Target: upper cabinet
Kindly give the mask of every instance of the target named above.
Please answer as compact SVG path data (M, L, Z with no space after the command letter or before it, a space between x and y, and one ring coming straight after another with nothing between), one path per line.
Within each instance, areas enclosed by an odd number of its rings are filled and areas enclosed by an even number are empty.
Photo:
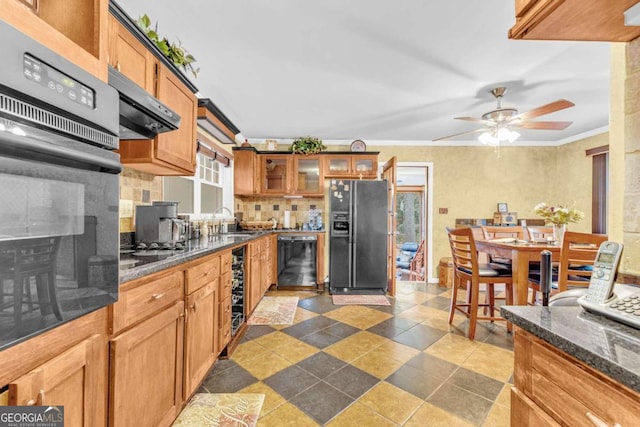
M146 37L116 5L112 4L110 9L108 63L140 86L181 117L179 129L159 134L155 138L147 140L121 140L119 150L122 164L159 176L180 175L193 175L195 171L197 142L196 135L196 126L198 101L195 95L197 89L171 64L163 57Z
M108 54L108 64L122 73L150 93L155 93L156 60L152 53L130 32L114 17L110 14L108 22L109 33Z
M377 179L378 157L378 152L359 153L337 152L325 152L314 155L303 155L286 152L259 152L251 147L235 147L233 151L234 155L234 193L239 196L282 195L298 195L316 197L324 197L324 178L363 179Z
M378 154L365 153L367 154L355 154L333 155L325 159L325 166L324 177L352 178L361 179L374 179L377 177L378 159Z
M8 0L0 0L0 18L24 33L102 80L107 81L107 32L108 0L51 0L34 2L30 1ZM27 3L34 3L36 7L29 7Z
M509 32L509 38L515 39L548 40L574 40L623 42L630 41L640 36L640 26L624 26L624 13L627 9L636 4L638 0L515 0L515 8L516 22Z

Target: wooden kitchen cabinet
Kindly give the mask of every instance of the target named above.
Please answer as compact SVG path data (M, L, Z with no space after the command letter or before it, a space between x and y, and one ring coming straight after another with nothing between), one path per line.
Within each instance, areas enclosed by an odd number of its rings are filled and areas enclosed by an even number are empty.
M64 406L64 417L65 425L72 426L84 426L105 425L104 413L106 380L103 368L106 358L105 336L95 335L80 342L51 360L9 384L9 405Z
M120 296L118 301L110 306L110 329L113 334L110 340L109 418L111 426L127 426L134 423L138 426L169 426L182 408L184 335L184 271L179 268L146 276L120 285Z
M184 378L183 397L186 401L195 391L214 363L220 351L219 345L218 302L220 263L220 258L217 254L206 258L185 271L185 331Z
M598 0L515 0L515 7L516 23L509 31L509 38L516 39L543 40L567 40L623 42L630 41L640 36L640 27L624 25L624 11L636 4L638 0L609 0L605 2Z
M251 196L256 194L260 191L259 170L258 156L254 148L233 148L234 157L233 161L234 167L234 194L240 196Z
M162 133L150 140L121 140L119 150L122 163L133 168L159 176L191 176L195 173L197 141L197 99L194 94L198 90L180 75L180 71L171 69L167 60L151 43L129 18L114 6L111 10L112 14L109 19L109 64L120 71L180 116L180 127L176 130ZM127 27L122 22L127 22Z
M348 178L359 179L365 178L370 179L377 177L378 159L378 153L373 154L365 154L361 155L349 154L335 154L327 155L325 159L325 164L324 177Z
M283 154L276 154L272 155L266 154L260 154L258 157L261 174L260 178L261 186L261 193L268 194L287 194L292 192L293 159L291 155Z
M231 341L231 329L232 311L231 307L232 281L232 255L230 250L220 255L220 288L218 306L219 319L218 317L219 338L218 338L220 350L224 349Z
M637 409L640 404L640 394L630 389L544 341L517 327L514 342L515 367L514 372L515 386L512 390L511 417L511 424L521 426L595 425L587 416L588 412L597 418L605 425L637 425Z
M320 155L293 155L293 191L295 194L310 195L322 195L324 192L324 176L323 161L324 157Z
M183 341L184 301L180 300L132 328L111 339L109 399L110 405L110 425L115 426L129 426L133 424L142 427L170 426L180 412L182 405Z
M108 64L123 74L151 94L155 94L156 60L152 53L130 32L113 16L109 14L108 25L109 42L108 47Z
M38 14L20 0L0 0L0 18L9 24L100 79L107 81L107 32L108 0L56 0L40 1Z
M250 317L261 298L262 285L261 274L261 239L248 243L247 247L249 263L248 266L248 288L244 290L248 293L248 301L246 309L246 315Z
M275 249L274 243L275 235L269 235L261 238L260 255L260 277L261 281L260 286L260 296L258 302L274 282L273 278L274 264L274 258L273 253Z

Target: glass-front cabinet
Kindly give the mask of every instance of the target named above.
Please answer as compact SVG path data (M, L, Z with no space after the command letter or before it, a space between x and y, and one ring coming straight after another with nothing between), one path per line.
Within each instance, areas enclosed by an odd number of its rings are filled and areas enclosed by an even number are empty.
M375 178L377 174L378 161L377 154L353 155L328 155L325 160L325 177L342 177L365 178Z
M293 155L294 175L294 184L293 189L296 194L322 194L324 190L323 179L324 181L323 174L322 156L307 156Z
M292 159L290 155L260 155L261 162L262 184L262 192L267 193L283 194L291 192L292 164Z

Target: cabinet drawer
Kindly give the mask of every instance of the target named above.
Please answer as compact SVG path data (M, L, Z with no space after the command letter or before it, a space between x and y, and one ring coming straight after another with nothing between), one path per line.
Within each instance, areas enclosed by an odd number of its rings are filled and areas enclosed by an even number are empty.
M182 271L175 271L152 279L146 278L125 284L120 291L119 300L111 306L111 332L114 333L124 329L183 298L183 278L184 276Z
M229 271L231 271L231 266L232 256L231 252L227 252L220 255L220 273L223 274Z
M538 343L533 343L531 355L532 370L531 383L531 399L539 406L552 415L557 420L568 425L592 425L586 413L591 413L609 425L617 423L624 426L637 424L637 410L638 394L625 388L609 378L574 359L561 355Z
M559 427L560 425L552 418L533 402L524 395L524 394L514 387L511 390L511 425L525 427Z
M231 272L227 272L220 276L220 291L219 296L220 302L226 298L230 298L232 289L232 276Z
M191 267L186 271L185 280L185 294L190 294L195 291L217 279L220 273L220 256L216 255L207 258L198 264Z
M229 342L231 337L231 298L230 296L224 299L223 299L220 305L219 315L220 315L219 321L220 329L220 348L224 348Z

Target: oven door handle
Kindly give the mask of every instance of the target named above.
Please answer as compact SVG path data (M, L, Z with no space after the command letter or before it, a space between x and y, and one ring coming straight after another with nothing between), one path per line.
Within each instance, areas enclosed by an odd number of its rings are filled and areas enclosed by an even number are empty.
M7 133L3 133L0 138L0 155L6 155L12 157L16 157L28 160L42 161L59 165L114 174L119 174L122 170L122 166L119 160L112 159L53 144L48 142L32 138Z

